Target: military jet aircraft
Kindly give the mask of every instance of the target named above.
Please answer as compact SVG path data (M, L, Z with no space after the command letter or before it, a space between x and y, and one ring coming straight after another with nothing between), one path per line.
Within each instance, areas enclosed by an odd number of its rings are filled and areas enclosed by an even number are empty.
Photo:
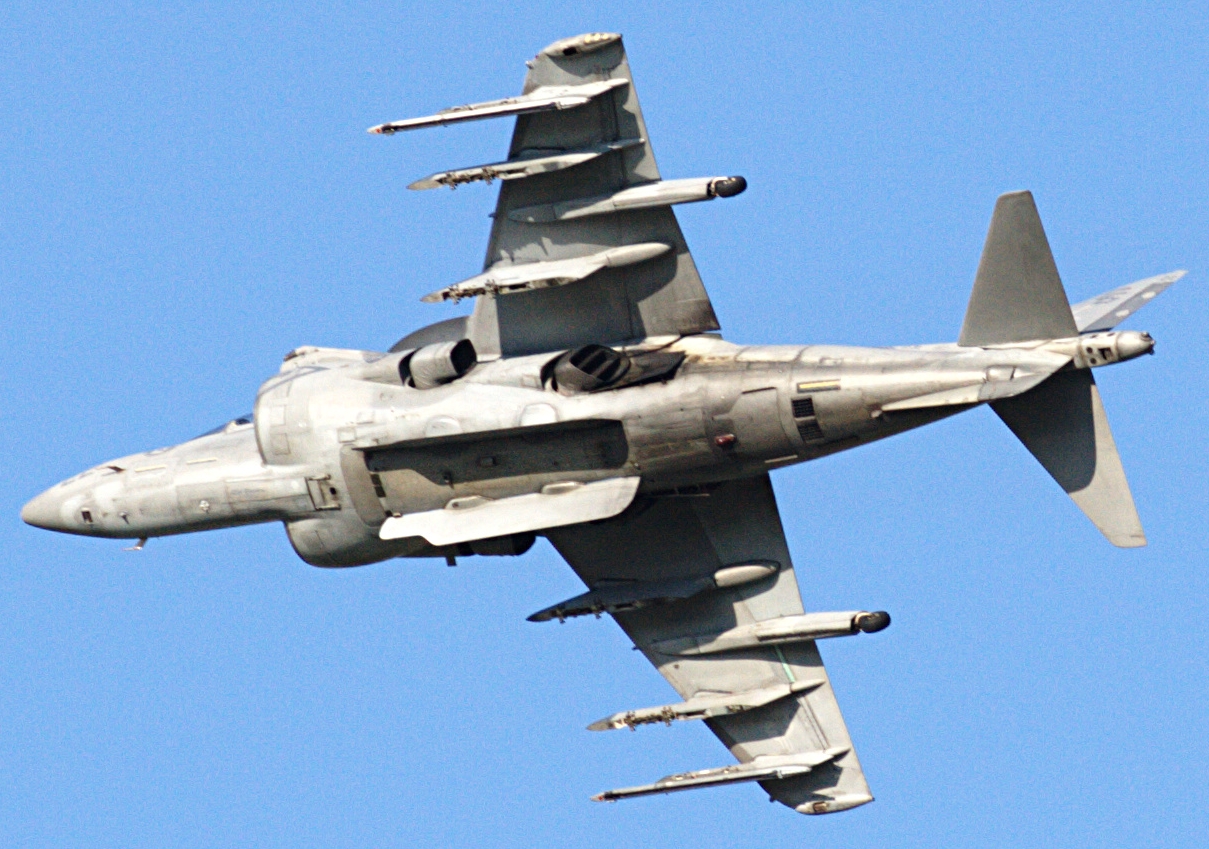
M998 198L958 341L893 348L743 345L726 342L671 206L734 196L747 186L742 176L661 180L619 34L595 33L559 40L530 59L522 95L373 127L382 134L494 117L517 116L508 157L502 162L438 172L411 185L416 190L498 179L501 183L483 272L425 296L424 301L475 299L473 314L418 329L386 352L306 347L295 349L257 394L254 412L186 443L105 462L51 488L24 506L22 519L40 528L99 537L139 539L262 522L282 522L299 557L314 566L355 566L393 558L523 554L542 534L587 584L584 594L546 606L529 618L539 622L608 612L683 699L676 703L615 713L589 726L593 731L702 719L739 763L677 774L593 797L605 800L755 781L775 800L808 815L846 810L873 800L820 657L817 640L879 631L891 621L883 611L805 612L769 479L772 470L842 452L988 403L1114 546L1134 547L1146 542L1091 370L1153 352L1146 333L1113 328L1181 276L1179 271L1130 284L1070 307L1031 194L1017 191Z

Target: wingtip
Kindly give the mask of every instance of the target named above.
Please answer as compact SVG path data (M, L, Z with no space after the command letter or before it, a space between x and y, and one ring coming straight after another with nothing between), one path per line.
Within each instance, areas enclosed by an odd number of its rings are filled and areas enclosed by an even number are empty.
M1147 547L1148 541L1144 534L1132 534L1128 535L1111 536L1107 538L1115 547L1129 549Z
M793 807L797 812L809 815L814 815L841 812L873 802L874 798L869 792L855 793L841 794L829 799L809 801Z

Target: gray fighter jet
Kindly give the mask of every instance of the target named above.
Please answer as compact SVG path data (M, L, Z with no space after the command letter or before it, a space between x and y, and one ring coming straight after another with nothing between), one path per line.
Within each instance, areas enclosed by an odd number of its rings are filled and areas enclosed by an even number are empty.
M597 32L557 41L532 58L521 95L373 127L380 134L500 116L517 116L507 160L435 173L412 185L417 189L501 180L483 272L424 297L425 301L475 298L473 314L417 330L386 352L308 347L296 348L258 392L254 412L186 443L105 462L49 489L26 504L21 517L40 528L99 537L140 539L261 522L282 522L299 557L314 566L356 566L398 557L520 555L544 535L582 578L587 592L533 613L536 622L608 612L684 700L616 713L588 726L597 731L700 718L724 742L739 763L667 776L652 783L603 792L598 801L754 780L775 800L809 815L845 810L873 800L818 652L817 640L880 630L890 623L885 611L804 612L769 478L772 470L850 449L988 403L1114 546L1135 547L1146 542L1091 370L1153 352L1150 335L1113 328L1183 275L1178 271L1134 283L1070 307L1030 193L1005 193L996 203L964 323L956 342L892 348L738 345L725 340L671 206L737 195L747 186L742 176L661 180L619 35Z

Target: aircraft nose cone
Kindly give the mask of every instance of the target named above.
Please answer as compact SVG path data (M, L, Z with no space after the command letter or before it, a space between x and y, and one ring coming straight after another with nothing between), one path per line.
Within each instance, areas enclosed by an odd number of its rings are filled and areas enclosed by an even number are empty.
M23 521L32 526L49 530L61 531L65 529L65 525L61 513L62 504L59 498L53 495L49 491L41 494L28 502L21 510L21 517Z

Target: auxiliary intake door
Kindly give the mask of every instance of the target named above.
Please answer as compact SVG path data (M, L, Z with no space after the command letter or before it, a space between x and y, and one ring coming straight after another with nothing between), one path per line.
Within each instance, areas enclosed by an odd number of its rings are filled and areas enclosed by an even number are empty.
M338 491L333 482L330 473L317 477L307 478L307 487L314 509L318 511L329 510L339 510L341 506Z

